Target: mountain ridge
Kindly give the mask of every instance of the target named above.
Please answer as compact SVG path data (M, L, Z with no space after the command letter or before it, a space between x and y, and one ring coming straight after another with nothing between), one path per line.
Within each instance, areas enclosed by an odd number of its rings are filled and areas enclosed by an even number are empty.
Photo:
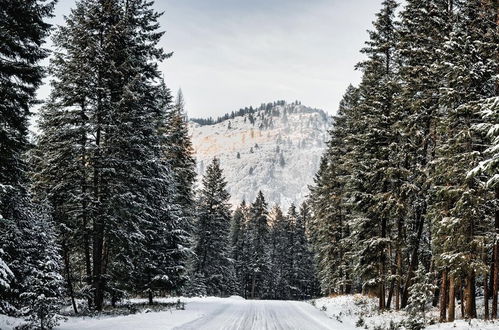
M298 204L302 202L308 193L308 185L312 183L314 175L318 168L321 156L326 147L327 133L330 123L330 118L323 110L307 107L298 102L288 103L278 101L273 103L262 104L260 108L245 108L218 118L217 120L196 121L190 120L189 127L197 162L197 172L199 177L214 157L219 158L228 184L227 188L231 196L231 202L234 207L242 201L252 202L260 189L270 205L276 204L286 209L293 203Z

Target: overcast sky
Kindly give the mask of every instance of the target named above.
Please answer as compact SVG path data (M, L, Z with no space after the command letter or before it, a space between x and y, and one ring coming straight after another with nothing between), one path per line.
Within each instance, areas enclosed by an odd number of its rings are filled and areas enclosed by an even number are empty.
M288 101L300 100L304 104L334 113L344 91L349 83L357 83L360 78L359 72L354 71L354 66L361 58L359 51L367 37L366 30L371 28L371 23L380 6L380 0L174 0L156 0L155 9L165 12L160 21L162 29L166 31L161 45L165 50L174 52L174 56L160 65L168 85L174 92L181 87L185 97L188 115L192 117L216 116L243 107L282 99ZM53 22L62 25L75 0L59 0ZM39 93L42 98L48 96L49 86L43 86Z

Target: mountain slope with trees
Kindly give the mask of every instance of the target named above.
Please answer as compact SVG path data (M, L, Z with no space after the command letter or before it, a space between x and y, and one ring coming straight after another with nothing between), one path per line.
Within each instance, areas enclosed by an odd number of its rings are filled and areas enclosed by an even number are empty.
M308 193L308 185L312 183L313 175L310 174L318 169L320 156L324 150L330 121L328 115L322 111L306 107L297 102L289 104L282 101L272 103L265 104L258 108L248 108L222 117L217 121L200 124L191 122L190 131L197 161L197 172L201 176L213 157L219 158L228 182L228 190L231 195L231 202L234 206L244 200L251 201L257 197L258 190L262 191L270 204L277 204L286 210L292 203L300 204Z

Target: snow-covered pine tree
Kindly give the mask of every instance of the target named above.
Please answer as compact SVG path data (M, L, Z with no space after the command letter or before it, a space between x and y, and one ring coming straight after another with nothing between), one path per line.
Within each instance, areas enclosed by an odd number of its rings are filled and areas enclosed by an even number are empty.
M111 63L116 63L117 69L109 82L110 97L109 102L110 107L106 115L109 119L102 142L101 158L104 168L99 177L105 201L104 217L97 217L94 226L98 243L94 252L104 257L96 262L103 265L106 260L105 241L110 239L114 244L109 247L110 256L114 257L109 260L108 267L110 275L117 278L123 277L123 281L115 286L109 281L109 288L111 292L126 283L127 275L135 273L138 278L148 278L147 292L151 292L154 282L168 280L165 264L179 246L169 236L181 231L179 217L180 213L173 197L176 193L173 174L166 163L160 161L164 151L161 144L160 125L165 116L165 110L157 100L162 91L161 74L158 69L158 62L170 57L158 45L163 33L158 31L159 26L157 20L162 15L154 11L151 2L145 0L117 1L119 13L115 31L115 38L118 48L110 53ZM101 274L97 263L94 267L94 286L100 288L106 286L105 273ZM102 297L96 291L96 307L102 305ZM149 264L143 262L141 255L148 258ZM169 269L173 276L176 271Z
M482 158L481 153L484 144L484 134L476 134L472 127L480 121L480 111L477 105L484 99L493 96L496 82L497 61L491 60L495 51L487 31L497 28L493 17L484 10L484 4L479 2L455 1L456 18L448 41L444 43L441 52L442 59L439 69L443 78L440 96L440 111L435 115L439 117L439 122L436 126L437 143L431 179L433 188L430 203L430 215L432 222L433 256L442 274L441 287L441 297L449 296L449 322L454 320L454 313L455 282L465 282L465 314L467 318L476 317L475 296L475 277L484 277L485 314L489 314L488 305L488 247L494 240L489 233L493 233L487 202L493 198L481 183L481 176L467 176L469 169L477 165ZM441 321L446 321L446 298L440 299ZM498 41L496 34L494 45ZM447 276L450 283L447 287Z
M249 259L249 239L247 227L248 215L248 208L244 200L235 210L232 217L230 230L231 256L234 262L236 281L236 292L246 298L248 291L248 277L249 269L248 271Z
M3 260L2 258L4 254L3 250L0 250L0 292L4 292L5 290L9 289L10 285L9 284L13 276L12 272L8 266Z
M88 296L89 308L93 303L100 310L103 297L103 284L97 288L99 274L94 273L94 268L102 269L102 250L96 251L103 239L102 228L98 230L96 218L104 218L104 207L101 201L104 194L100 181L101 171L105 167L102 163L102 139L106 116L110 106L105 95L110 95L109 88L105 83L116 70L115 66L109 67L110 59L109 49L117 48L115 35L111 36L109 30L102 28L105 24L113 26L116 17L111 18L111 12L119 13L116 2L109 2L105 9L100 2L79 1L66 19L66 25L59 27L54 36L55 49L51 69L52 75L56 78L52 83L51 97L41 112L40 128L41 132L35 153L37 160L35 179L41 194L49 200L52 206L54 219L61 233L60 239L64 254L66 280L71 295L72 279L71 269L79 267L70 263L78 253L83 254L86 274L85 281L87 286L82 288L82 295L93 291L94 297ZM100 37L94 40L93 33Z
M8 263L12 276L9 287L2 295L1 312L8 314L25 317L28 321L36 327L41 324L40 328L51 328L57 324L59 308L63 297L63 281L59 272L61 265L58 245L55 240L55 235L49 213L44 207L33 203L30 195L26 193L21 197L16 195L16 203L11 206L12 216L0 220L0 249L4 251L5 258Z
M23 291L20 295L21 300L24 306L21 310L21 314L25 316L31 327L35 329L50 329L58 325L58 321L62 318L59 314L65 292L64 287L64 280L60 273L62 265L62 261L60 256L53 225L49 218L46 218L42 221L32 224L30 228L26 228L26 236L21 245L22 253L26 258L24 262L32 266L27 271L24 279L22 283ZM33 211L42 214L43 210L40 208Z
M250 242L250 293L249 295L252 299L265 297L268 293L268 287L270 266L269 245L269 234L268 213L267 204L263 194L260 190L255 201L255 202L251 204L249 211L249 216L248 227Z
M0 296L5 297L7 296L7 292L10 288L10 283L14 276L14 275L6 263L2 258L4 254L3 250L0 249ZM5 313L9 308L9 303L2 298L0 301L0 312Z
M270 262L271 266L269 282L269 297L273 299L290 299L291 295L291 284L290 282L292 273L293 261L293 251L291 250L292 246L289 237L292 230L291 225L290 218L284 215L279 206L274 206L269 213L269 225L270 229L269 234L269 244Z
M269 291L274 291L274 299L292 299L294 290L292 286L294 262L295 257L293 247L293 243L295 235L293 226L293 222L297 216L294 207L292 214L284 215L279 207L274 207L269 214L270 222L270 238L271 260L271 279L274 279L273 284L275 288L271 286Z
M0 270L1 277L0 313L25 316L42 327L51 328L57 323L43 320L53 320L54 312L61 300L59 276L58 251L50 225L50 220L45 209L34 203L31 195L28 191L29 182L25 154L28 149L28 119L31 108L36 102L35 93L42 81L44 70L38 63L47 56L47 50L42 47L44 40L49 34L50 26L45 20L51 16L55 1L1 1L0 6L0 28L3 32L0 37L2 64L0 68L0 93L2 100L0 107L0 187ZM44 290L36 301L36 306L31 305L34 301L25 298L33 291L39 289ZM34 287L31 282L35 274L38 286Z
M294 299L300 294L297 284L299 280L299 275L300 265L297 264L298 259L299 247L298 239L296 229L296 225L298 221L298 212L296 207L293 202L288 209L286 216L286 226L284 234L286 239L287 247L291 252L289 258L289 268L286 280L287 280L289 287L289 292L290 296Z
M395 46L397 41L395 15L398 4L393 0L385 0L373 24L374 29L369 33L370 37L361 52L367 55L367 59L356 66L363 71L363 76L359 89L360 99L359 110L362 114L361 122L356 124L363 128L355 133L357 144L353 151L353 158L358 160L353 167L353 173L356 179L352 183L353 191L349 193L354 198L358 214L353 220L358 245L356 270L363 280L366 289L376 291L379 298L379 308L383 309L390 306L394 285L388 285L388 278L394 267L391 267L392 257L389 252L394 244L391 238L391 232L400 217L398 195L400 171L395 156L398 139L397 131L393 128L398 118L394 102L394 98L399 88L397 80L397 70L395 58ZM390 290L386 297L388 286Z
M61 238L66 261L81 253L84 257L79 267L85 267L87 285L83 292L92 292L91 303L95 309L102 310L105 291L115 300L123 289L141 290L143 279L151 277L151 267L155 268L161 279L168 277L170 289L178 284L172 279L183 272L180 259L184 258L185 235L179 207L173 197L176 193L173 173L164 159L161 131L166 115L165 100L161 100L164 91L157 63L168 57L157 45L163 33L157 31L159 14L151 8L152 3L142 0L116 0L101 2L81 0L67 18L65 26L59 28L54 39L56 54L52 65L54 77L52 95L42 115L41 132L38 154L48 156L40 161L36 178L57 213L55 219L63 234ZM140 261L140 255L150 258L147 264ZM67 278L71 279L71 272L66 270Z
M13 308L12 308L10 304L5 297L8 297L8 291L10 288L10 284L14 276L12 271L4 260L5 256L5 252L0 247L0 297L2 297L0 300L0 313L6 313L11 312Z
M409 300L406 309L409 315L409 317L405 324L406 327L411 330L421 330L425 328L427 323L426 316L427 311L430 309L435 287L432 283L431 273L426 272L424 266L420 265L417 270L413 279L413 283L409 289Z
M315 277L316 270L311 247L306 232L306 227L311 215L310 209L307 203L303 202L299 209L294 227L295 237L293 258L294 272L294 281L293 285L297 288L294 298L296 299L303 300L312 298L316 294L317 282L316 275Z
M194 196L193 187L196 177L196 163L192 153L194 153L191 140L188 129L187 116L185 112L185 104L183 94L179 89L174 103L167 112L165 132L165 146L166 148L165 157L175 176L177 191L177 200L182 209L186 223L186 230L191 230L193 213L193 204Z
M492 213L494 218L493 223L494 228L489 231L489 236L492 240L493 244L490 263L490 279L492 290L490 294L492 299L492 305L490 313L490 318L497 319L498 309L499 273L499 243L497 237L499 230L499 179L498 175L499 161L499 97L495 96L481 100L475 104L476 110L478 110L482 117L482 122L474 125L473 129L483 134L490 140L485 144L489 146L483 152L484 158L476 167L469 172L468 177L479 178L483 181L486 188L493 191L493 195L490 200L495 207L492 207ZM485 310L488 311L488 302L485 298Z
M403 173L401 194L406 197L404 201L407 212L405 217L404 226L408 263L402 282L402 289L401 306L404 307L407 303L412 276L421 261L428 270L431 260L429 226L427 212L427 200L428 192L431 183L428 179L430 164L434 157L436 117L439 106L439 90L442 78L437 69L441 59L439 50L448 36L453 22L452 1L444 0L408 0L401 14L401 21L398 27L397 50L399 66L398 76L400 80L401 90L393 101L401 119L397 125L401 135L398 142L399 148L398 155L402 161L400 165Z
M157 95L153 97L156 99L155 129L160 132L158 153L155 157L159 166L157 172L160 184L156 186L157 196L148 196L148 201L156 207L155 214L155 221L150 221L142 228L145 238L142 253L137 254L134 259L134 263L141 266L135 271L136 284L133 289L139 292L147 292L149 304L153 304L154 292L159 291L178 294L187 280L187 264L188 258L191 253L191 241L193 214L193 196L192 186L194 178L192 173L186 173L192 170L187 164L181 165L181 161L191 157L192 160L189 136L187 134L182 109L177 111L172 110L170 92L161 79ZM181 99L176 106L184 106ZM179 116L171 115L172 111ZM126 282L126 276L121 279ZM154 145L149 147L153 149Z
M473 113L477 113L482 117L473 126L473 130L485 137L485 150L482 150L482 161L469 173L468 177L483 181L486 189L491 192L491 214L494 218L493 223L494 228L489 231L489 235L494 243L490 260L490 275L492 302L490 317L497 318L498 308L499 274L499 243L497 239L497 233L499 233L499 178L498 174L499 154L499 116L498 83L497 73L499 69L499 63L497 57L497 45L499 41L499 34L497 29L499 8L497 1L482 1L478 3L463 4L469 8L467 18L470 37L473 42L473 54L481 60L476 61L473 72L482 85L482 96L480 100L471 102L468 106ZM485 312L487 317L488 306L487 297L485 297ZM488 80L484 79L488 76Z
M2 0L0 7L0 28L3 32L0 37L2 65L0 69L0 90L2 101L0 105L0 139L1 143L0 154L0 205L6 206L8 202L3 200L9 195L7 188L16 188L25 184L24 172L26 170L22 154L28 149L28 119L31 108L36 103L35 94L42 81L44 72L39 62L48 55L48 51L42 47L51 27L45 20L51 16L55 2L51 0L37 0L15 1Z
M487 147L483 152L485 159L481 162L470 172L470 176L481 174L486 174L486 185L492 188L499 186L499 177L497 174L497 169L499 166L499 131L498 127L499 117L499 97L495 96L483 99L475 103L475 106L481 116L481 121L473 126L474 129L485 134L489 140Z
M197 203L195 228L194 235L194 251L195 255L192 265L192 273L193 279L203 280L205 283L192 283L191 287L205 286L207 295L226 296L234 293L236 280L233 261L231 257L230 241L229 241L231 214L229 202L230 196L226 189L227 182L226 182L218 159L215 157L208 167L202 181L203 187L200 192L199 199Z
M360 122L358 109L359 97L359 90L350 84L340 104L338 113L334 118L334 125L330 132L330 139L328 143L328 148L321 161L320 168L314 180L314 186L312 186L309 201L313 216L309 226L310 235L315 257L321 290L323 294L340 293L349 293L352 286L352 271L353 261L352 245L348 243L350 236L349 224L346 216L352 209L347 201L350 187L354 184L352 172L353 165L356 163L352 156L355 147L359 142L354 138L358 128L356 124Z

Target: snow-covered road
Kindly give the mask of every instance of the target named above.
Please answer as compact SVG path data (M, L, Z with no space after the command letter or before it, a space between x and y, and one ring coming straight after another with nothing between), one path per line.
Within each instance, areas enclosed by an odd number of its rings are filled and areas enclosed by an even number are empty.
M314 330L341 329L340 324L336 324L323 313L312 306L304 302L286 301L268 301L234 300L229 300L220 304L218 308L207 314L193 321L175 328L177 330L266 330Z
M293 301L264 301L246 300L237 297L229 298L210 298L185 298L186 304L185 310L175 310L160 312L141 313L125 316L90 318L76 317L62 323L56 330L184 330L230 330L234 329L245 330L309 330L344 329L342 323L332 319L309 303ZM172 299L163 299L167 302Z

